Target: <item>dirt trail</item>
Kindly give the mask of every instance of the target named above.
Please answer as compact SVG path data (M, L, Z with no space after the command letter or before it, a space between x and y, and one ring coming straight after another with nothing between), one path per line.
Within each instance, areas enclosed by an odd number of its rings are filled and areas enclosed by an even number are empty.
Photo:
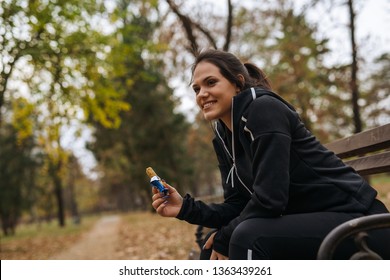
M113 215L111 216L106 216L101 218L90 231L75 244L63 252L51 258L55 260L103 260L116 259L118 253L116 250L119 240L119 231L121 219L120 216Z

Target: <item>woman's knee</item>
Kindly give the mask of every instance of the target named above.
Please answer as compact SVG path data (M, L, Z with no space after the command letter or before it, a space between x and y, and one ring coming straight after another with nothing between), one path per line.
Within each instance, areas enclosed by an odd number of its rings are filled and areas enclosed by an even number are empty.
M235 228L235 229L232 234L230 242L232 244L237 244L241 245L248 242L247 241L250 239L250 233L251 229L253 232L253 227L250 226L250 220L246 220L242 222Z
M233 233L231 237L229 249L229 259L269 259L269 257L266 253L266 250L260 246L262 237L262 226L259 227L259 224L262 224L262 219L250 219L244 221L237 226Z

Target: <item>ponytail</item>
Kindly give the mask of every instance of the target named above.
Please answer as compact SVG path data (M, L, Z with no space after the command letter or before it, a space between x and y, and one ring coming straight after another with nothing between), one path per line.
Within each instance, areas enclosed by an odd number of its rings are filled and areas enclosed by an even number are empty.
M251 79L252 80L247 82L251 85L249 86L258 86L266 89L271 90L271 86L269 81L264 72L259 68L255 65L247 62L248 63L244 63L245 68L246 68Z

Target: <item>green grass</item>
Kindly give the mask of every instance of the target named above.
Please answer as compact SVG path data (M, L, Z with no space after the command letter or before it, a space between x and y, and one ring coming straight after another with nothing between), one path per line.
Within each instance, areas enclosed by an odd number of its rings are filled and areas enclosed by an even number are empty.
M60 227L55 219L49 223L45 222L38 223L24 224L19 224L16 228L15 235L5 236L2 232L0 236L1 238L1 243L5 243L9 241L17 240L22 239L40 237L44 237L63 236L68 235L77 234L89 229L100 216L90 216L86 217L82 217L81 223L77 225L73 223L71 219L66 220L66 224L65 227Z
M386 173L388 174L382 174L371 176L370 181L371 185L378 191L378 198L386 205L389 210L390 208L390 174Z
M379 175L375 175L371 176L372 183L374 184L378 184L383 183L390 184L390 174L377 174Z
M100 216L89 216L87 217L83 217L79 225L73 224L71 219L67 220L66 227L60 227L57 222L53 220L51 223L29 224L20 224L16 229L15 235L11 236L5 236L1 233L0 244L0 260L44 260L49 259L72 245L80 239L95 223Z

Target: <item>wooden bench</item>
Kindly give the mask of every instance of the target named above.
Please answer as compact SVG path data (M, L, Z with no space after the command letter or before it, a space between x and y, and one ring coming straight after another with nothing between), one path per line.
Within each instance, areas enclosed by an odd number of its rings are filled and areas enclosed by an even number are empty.
M390 123L329 143L324 146L331 150L347 164L351 166L361 175L365 177L371 175L390 172ZM382 214L367 216L351 220L337 227L329 233L323 241L319 249L317 259L332 259L333 254L338 245L346 238L353 236L357 247L360 250L350 258L353 259L380 259L381 257L370 249L366 244L365 240L370 230L379 228L390 227L390 214ZM204 235L204 227L198 226L195 234L197 243L200 248ZM190 259L198 258L199 254L195 249L190 254Z

